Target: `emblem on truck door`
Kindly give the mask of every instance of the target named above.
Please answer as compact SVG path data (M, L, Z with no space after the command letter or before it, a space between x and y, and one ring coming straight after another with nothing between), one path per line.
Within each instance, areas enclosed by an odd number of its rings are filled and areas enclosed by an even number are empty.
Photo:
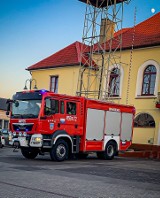
M54 128L54 123L50 123L50 130L53 130Z

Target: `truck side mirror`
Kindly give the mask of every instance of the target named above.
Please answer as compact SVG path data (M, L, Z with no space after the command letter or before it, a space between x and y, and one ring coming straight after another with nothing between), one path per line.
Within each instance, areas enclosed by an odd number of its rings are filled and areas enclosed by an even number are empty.
M15 101L15 107L18 107L19 106L19 102L17 101Z

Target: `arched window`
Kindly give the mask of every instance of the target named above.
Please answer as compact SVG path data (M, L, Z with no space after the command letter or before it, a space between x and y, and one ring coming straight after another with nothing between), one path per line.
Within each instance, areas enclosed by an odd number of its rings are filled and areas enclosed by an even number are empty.
M153 97L157 96L158 92L158 86L159 88L158 82L159 84L160 75L158 75L160 71L160 65L154 60L149 60L145 62L139 67L139 68L137 76L136 91L136 97ZM149 71L150 69L152 74L150 75L152 76L148 75L150 73ZM151 93L153 94L148 94L147 92ZM147 75L148 77L150 76L150 78L147 78ZM147 82L152 82L150 83L145 83ZM147 85L151 84L150 85L150 86ZM145 80L144 78L145 76ZM153 85L154 83L154 87ZM147 90L148 88L148 92Z
M149 127L150 128L154 128L155 126L155 122L153 117L147 113L142 113L138 115L137 115L135 119L134 120L134 127L141 127L145 128Z
M112 96L119 96L120 92L120 69L116 68L113 68L111 71L109 83L109 88L108 92L109 90L109 95Z
M156 78L156 67L152 65L149 65L149 67L148 65L144 71L143 76L142 91L142 95L154 95L155 84Z

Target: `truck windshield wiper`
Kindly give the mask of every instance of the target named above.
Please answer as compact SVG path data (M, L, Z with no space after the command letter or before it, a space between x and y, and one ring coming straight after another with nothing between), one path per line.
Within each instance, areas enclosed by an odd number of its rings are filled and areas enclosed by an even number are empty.
M31 114L23 114L22 116L26 118L33 118L37 117L37 115Z
M17 118L23 118L23 115L21 114L13 114L12 117Z

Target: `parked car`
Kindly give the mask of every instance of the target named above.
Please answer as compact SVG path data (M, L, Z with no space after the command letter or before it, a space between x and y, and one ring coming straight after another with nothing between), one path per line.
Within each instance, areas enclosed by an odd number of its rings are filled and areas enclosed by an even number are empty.
M0 134L0 148L4 147L2 145L1 135L1 131Z
M0 132L0 148L2 148L5 144L5 140L3 135L1 131Z
M3 136L5 141L5 145L9 145L9 131L6 129L2 129L1 132L2 136Z

